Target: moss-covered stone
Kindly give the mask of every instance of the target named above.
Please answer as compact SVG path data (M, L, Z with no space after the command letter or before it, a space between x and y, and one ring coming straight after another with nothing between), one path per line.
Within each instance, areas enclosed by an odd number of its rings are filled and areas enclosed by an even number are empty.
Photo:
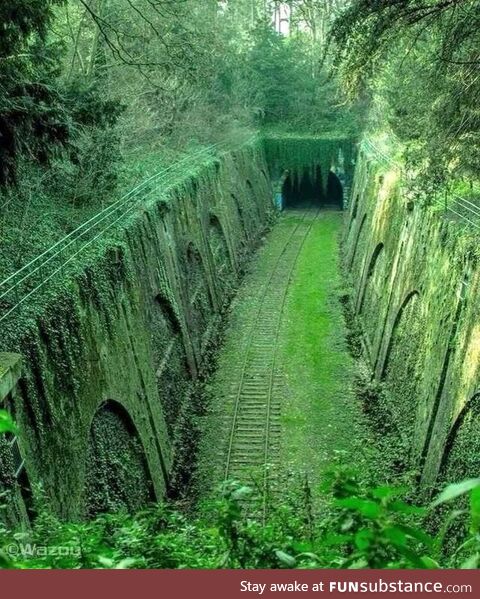
M115 452L120 441L125 438L128 486L141 486L132 501L136 508L146 496L146 485L138 481L151 479L152 494L159 499L167 489L177 439L189 433L181 416L190 397L190 390L205 360L205 349L218 323L218 315L237 284L244 263L258 241L272 210L272 191L264 173L267 168L262 144L256 139L219 158L206 160L170 187L151 196L56 277L30 302L25 302L2 326L2 351L17 352L24 358L24 368L15 399L15 408L29 480L43 487L42 499L61 517L71 520L83 518L86 512L95 513L113 503L129 507L125 494L117 493L112 501L110 485L102 483L100 464L108 463L110 471L115 469L107 451ZM125 429L115 420L97 423L106 402L115 402L128 416L132 431L128 443ZM139 461L139 447L145 453L145 476L131 465ZM108 430L113 430L111 448L107 447Z
M441 477L449 480L478 475L478 469L464 451L466 430L475 430L476 412L455 432L455 423L480 386L480 274L478 258L478 244L474 234L459 223L447 220L433 207L431 201L412 198L407 181L397 168L377 161L368 151L362 151L357 162L349 216L345 230L345 260L355 291L356 316L363 328L365 344L376 381L381 382L397 434L406 439L411 450L404 458L405 466L421 471L424 485L432 485L436 481L441 464L451 464L442 470ZM451 438L452 432L463 437L454 442ZM447 457L453 451L454 457Z

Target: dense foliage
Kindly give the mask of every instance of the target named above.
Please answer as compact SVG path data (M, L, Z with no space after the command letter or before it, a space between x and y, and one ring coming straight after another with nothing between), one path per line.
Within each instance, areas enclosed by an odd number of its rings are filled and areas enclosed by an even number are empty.
M432 569L444 567L477 568L479 559L480 479L472 479L446 488L430 506L421 508L404 499L406 489L384 486L365 487L358 474L338 465L326 477L325 488L326 500L320 510L313 504L308 483L286 485L281 496L275 497L265 522L255 514L255 490L232 482L225 485L217 500L203 504L196 515L187 515L167 503L159 504L134 515L124 513L106 514L86 523L62 523L49 513L40 511L32 531L24 533L0 529L0 565L5 568L175 568L411 568ZM470 499L470 508L443 511L442 525L434 536L426 532L426 522L442 507L465 496ZM459 521L466 531L452 549L446 550L452 531L458 530Z
M3 27L0 45L0 185L17 181L17 165L22 156L40 165L49 165L53 154L61 147L65 149L71 162L76 165L81 157L74 141L82 128L106 127L114 122L118 112L115 104L107 100L103 100L92 85L78 85L61 80L61 62L62 50L61 43L51 35L51 28L55 21L54 7L64 4L63 0L51 0L44 2L20 1L1 3L0 16Z
M10 274L132 187L185 153L221 141L235 141L246 132L263 127L314 132L340 129L350 133L357 129L357 115L343 105L336 85L322 64L327 29L342 2L293 1L284 5L290 7L288 32L284 30L277 0L81 0L5 0L0 9L2 28L0 47L0 272Z
M263 503L256 493L256 480L250 488L231 481L224 484L216 500L207 501L198 507L195 514L186 514L173 504L160 503L135 514L124 512L103 514L86 523L62 523L37 501L37 514L32 529L22 532L0 527L0 567L7 568L315 568L432 568L448 567L477 568L480 560L480 479L471 479L446 487L428 507L417 507L408 497L408 489L365 482L365 476L340 463L325 472L322 488L324 498L320 503L313 499L308 480L289 476L287 480L268 502L269 507L265 521L261 516ZM0 410L0 434L17 433L16 427L9 414ZM425 532L433 526L436 534Z
M434 179L443 181L454 174L477 180L480 163L479 146L480 114L479 110L480 84L478 77L480 61L480 4L475 0L377 0L351 0L336 20L330 36L337 55L336 64L345 88L351 95L366 94L373 97L372 126L378 129L388 127L408 146L408 157L415 169Z
M302 122L304 126L315 124L324 117L333 118L335 90L320 72L319 57L324 40L318 41L317 29L321 26L324 31L331 16L311 2L293 2L302 24L288 37L280 35L271 25L278 3L255 0L204 1L144 0L6 0L0 9L2 32L0 44L0 185L16 182L19 161L23 158L36 164L47 165L60 146L67 150L63 156L72 166L60 168L64 176L79 168L75 181L94 176L87 163L96 155L103 170L112 167L104 158L124 145L129 149L135 135L135 151L143 144L158 145L173 135L183 142L193 137L209 138L232 121L243 124ZM98 130L113 129L122 111L126 113L121 123L121 134L113 147L98 134Z
M241 131L264 127L272 130L352 134L360 129L363 104L371 103L370 120L373 129L388 129L404 143L410 165L436 184L458 174L472 182L479 177L480 4L473 0L229 0L2 0L0 7L0 264L2 279L89 216L153 169L171 162L181 151L239 137ZM105 514L85 523L62 523L39 506L34 528L27 533L0 529L0 563L5 567L375 567L477 567L479 558L480 504L478 479L449 487L436 503L426 508L415 508L404 490L367 483L355 473L333 469L321 508L313 505L308 486L296 485L276 498L265 525L245 511L251 489L231 483L218 501L204 505L192 517L165 503L136 514ZM0 433L15 433L15 427L6 414L0 412ZM447 514L444 503L462 496L464 503ZM461 520L461 538L453 538L450 531ZM346 107L344 93L358 104ZM60 552L44 551L48 548L63 548Z

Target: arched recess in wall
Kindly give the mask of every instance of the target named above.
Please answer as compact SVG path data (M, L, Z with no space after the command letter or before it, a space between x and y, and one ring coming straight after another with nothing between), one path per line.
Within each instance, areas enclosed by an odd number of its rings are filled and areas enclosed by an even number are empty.
M357 255L359 248L362 244L365 234L365 226L367 218L367 214L364 214L359 227L353 246L352 252L350 258L350 269L352 269L354 265L357 261Z
M439 482L444 483L457 482L463 479L479 476L480 470L480 391L478 391L466 404L456 419L449 433L443 454L439 475Z
M248 178L246 181L246 184L248 188L249 192L254 199L256 195L255 192L255 191L251 182Z
M245 211L245 207L242 206L237 196L233 194L231 194L232 201L236 209L240 225L243 233L240 237L242 245L244 245L245 239L249 239L250 233L246 218Z
M418 290L413 290L405 298L396 315L389 339L380 375L383 382L390 407L400 431L408 438L414 432L418 402L418 389L423 373L423 366L425 358L422 343L422 333L424 329L420 311L420 296Z
M357 218L359 199L359 195L357 194L354 199L354 202L352 208L351 222L352 222Z
M85 498L85 509L87 518L93 518L99 514L109 512L127 511L132 513L142 508L155 499L152 482L144 449L137 431L129 414L122 405L114 401L106 401L97 411L91 424L86 465Z
M229 259L229 253L228 246L224 232L220 222L218 218L215 214L211 213L209 217L208 236L208 242L214 261L217 273L220 273L225 267Z
M459 298L449 336L441 373L439 380L434 403L431 412L429 425L422 453L422 460L425 460L433 433L437 416L441 403L445 385L447 378L452 358L455 354L456 340L459 328L462 321L462 314L465 308L467 299L467 291L469 287L470 275L470 267L468 267L461 282L459 293Z
M206 330L212 313L213 305L200 252L196 247L192 241L187 245L186 258L186 289L190 304L191 310L191 326L195 331L197 340L200 344L201 337Z
M401 324L404 319L404 315L408 307L414 306L418 303L419 293L417 290L413 290L406 296L397 312L391 332L383 364L380 378L383 380L385 378L391 357L392 352L394 348L397 332Z
M347 247L351 246L351 239L354 228L357 221L358 208L359 200L359 196L358 194L354 197L349 219L347 235Z
M189 371L183 339L181 324L169 298L163 293L159 293L155 298L152 309L150 328L152 341L153 356L159 394L169 434L172 435L179 416L183 397L185 396Z
M383 243L379 243L375 248L371 256L366 274L364 279L358 306L358 313L362 315L364 326L372 346L379 326L380 304L382 295L385 285L386 261L386 256Z
M254 209L257 215L260 217L260 206L259 206L257 194L250 180L248 179L247 178L246 183L248 190L248 203L253 206Z
M364 282L364 286L361 292L361 298L359 306L359 313L362 313L366 299L366 296L368 292L369 285L371 281L377 270L377 268L382 262L382 258L384 258L384 245L381 241L375 248L372 254L369 262L365 280Z
M200 252L193 242L189 242L186 249L186 253L185 257L186 261L186 270L187 286L192 295L196 289L204 285L203 268L202 260Z
M23 525L27 519L32 523L35 518L36 514L31 485L26 468L25 460L19 444L19 440L18 436L10 432L5 432L0 438L0 488L6 492L5 501L5 505L9 503L11 499L17 504L15 511ZM2 409L9 413L14 421L17 419L16 407L12 393L10 393L2 401ZM5 515L8 519L9 514L7 509ZM17 526L19 522L14 522L13 526ZM16 495L17 501L14 500Z

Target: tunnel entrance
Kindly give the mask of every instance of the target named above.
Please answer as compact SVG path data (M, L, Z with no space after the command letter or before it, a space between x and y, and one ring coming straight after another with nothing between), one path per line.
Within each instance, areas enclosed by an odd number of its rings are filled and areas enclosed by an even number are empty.
M329 171L327 181L326 206L334 208L339 210L343 210L344 200L344 194L343 185L340 179L333 171Z
M314 171L310 169L304 169L300 177L292 173L287 174L282 187L282 201L284 209L315 207L328 209L343 210L343 186L341 181L337 175L332 171L328 172L325 190L320 168L316 167Z

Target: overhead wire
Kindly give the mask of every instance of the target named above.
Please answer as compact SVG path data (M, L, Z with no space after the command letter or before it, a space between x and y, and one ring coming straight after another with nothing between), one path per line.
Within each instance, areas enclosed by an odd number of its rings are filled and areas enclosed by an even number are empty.
M158 184L165 181L166 175L179 174L181 168L192 162L196 162L198 158L215 150L221 150L223 146L232 145L227 141L213 144L185 157L179 161L153 175L141 183L108 207L99 212L14 273L0 283L0 288L23 272L28 271L24 276L0 295L0 300L9 295L24 282L29 279L86 234L126 205L129 200L137 198L144 202L149 196L158 191ZM4 321L8 316L53 278L78 255L91 245L133 210L139 206L139 202L135 202L127 208L112 222L102 229L44 279L35 287L23 296L0 317L0 323ZM156 188L150 190L139 199L138 194L146 189L148 183L155 180L157 184ZM63 246L29 272L28 269L59 246ZM70 239L69 244L61 245ZM251 141L254 136L243 142ZM90 227L84 228L91 223Z

